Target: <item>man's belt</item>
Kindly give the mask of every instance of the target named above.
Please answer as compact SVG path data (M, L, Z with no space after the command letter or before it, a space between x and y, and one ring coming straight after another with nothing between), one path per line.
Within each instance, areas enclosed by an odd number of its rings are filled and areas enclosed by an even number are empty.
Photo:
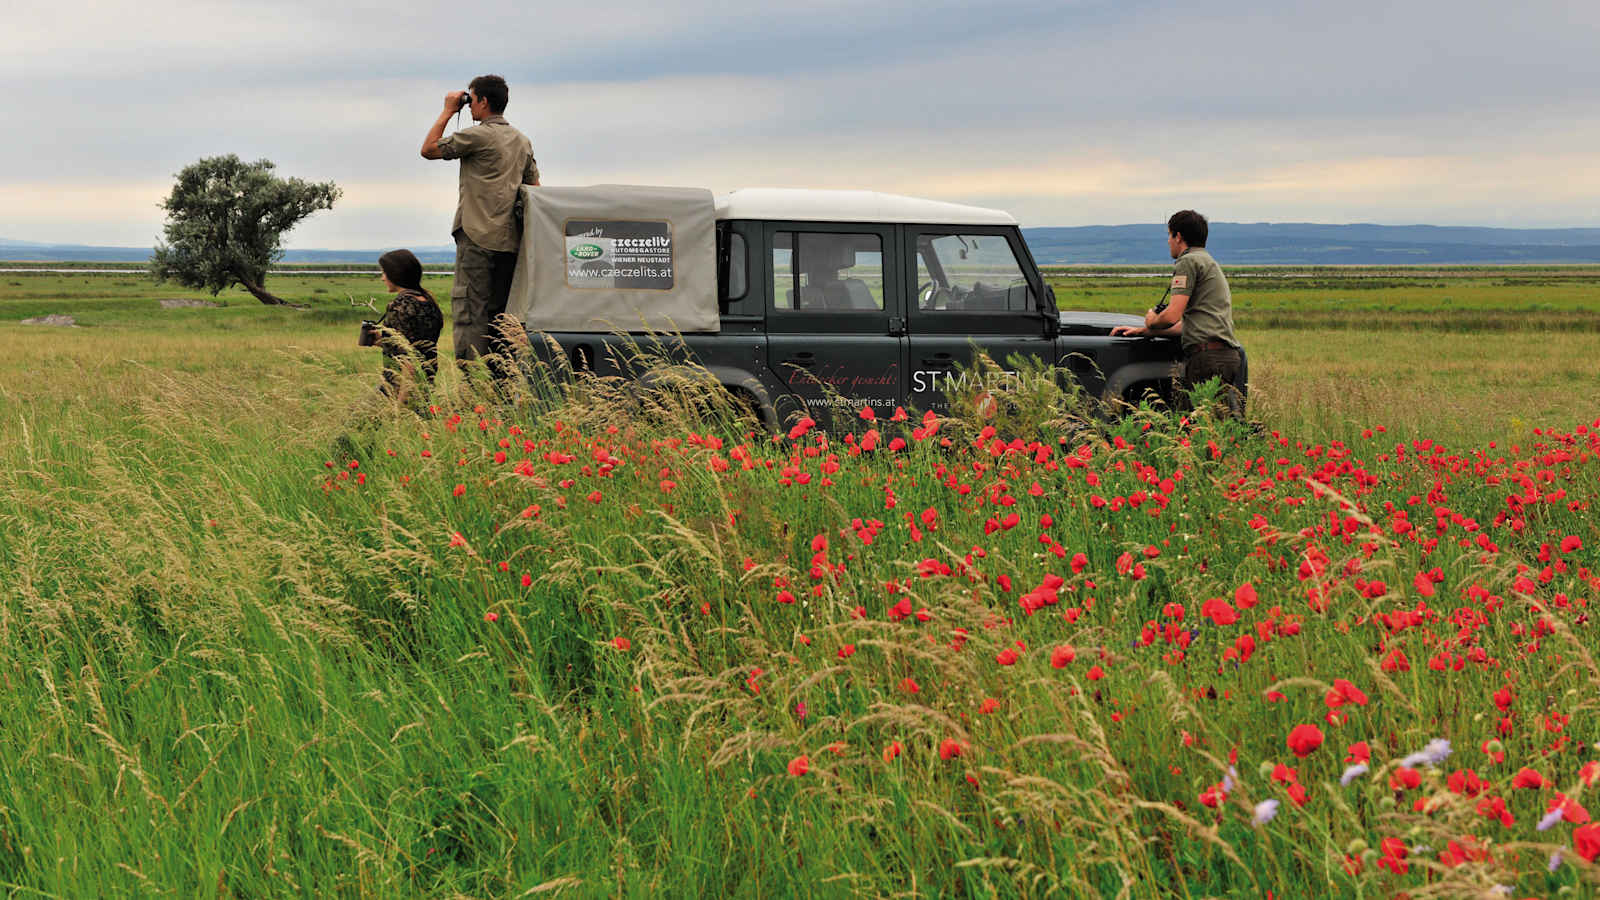
M1191 356L1203 351L1218 350L1231 350L1236 349L1233 345L1224 341L1212 340L1192 345L1184 349L1184 354L1186 357Z

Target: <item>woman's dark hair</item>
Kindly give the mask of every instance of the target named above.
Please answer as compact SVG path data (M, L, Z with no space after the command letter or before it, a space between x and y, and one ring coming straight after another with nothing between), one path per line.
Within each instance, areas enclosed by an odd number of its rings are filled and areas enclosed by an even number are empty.
M1205 217L1193 210L1184 210L1171 215L1167 224L1169 234L1178 234L1189 247L1204 248L1208 237L1208 223Z
M380 256L378 261L380 268L389 281L400 288L419 292L432 297L421 286L421 279L423 271L422 265L418 259L410 250L401 248L389 251Z
M508 86L504 78L498 75L489 74L476 77L469 84L469 88L474 97L478 97L487 100L491 113L500 114L504 112L509 99L509 91Z

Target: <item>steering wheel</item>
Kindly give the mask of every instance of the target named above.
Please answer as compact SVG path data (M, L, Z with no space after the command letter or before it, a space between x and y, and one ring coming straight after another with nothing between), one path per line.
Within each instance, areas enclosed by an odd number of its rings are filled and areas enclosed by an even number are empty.
M919 309L934 309L934 303L940 291L938 284L932 280L919 286L917 297L917 304Z

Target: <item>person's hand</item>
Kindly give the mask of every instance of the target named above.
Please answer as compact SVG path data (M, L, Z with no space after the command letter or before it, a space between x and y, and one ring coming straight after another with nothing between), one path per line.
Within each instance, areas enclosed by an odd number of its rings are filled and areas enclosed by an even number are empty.
M1148 334L1148 329L1136 326L1116 326L1111 329L1110 336L1142 336Z
M445 110L452 113L467 107L469 100L468 91L462 90L449 91L445 98Z

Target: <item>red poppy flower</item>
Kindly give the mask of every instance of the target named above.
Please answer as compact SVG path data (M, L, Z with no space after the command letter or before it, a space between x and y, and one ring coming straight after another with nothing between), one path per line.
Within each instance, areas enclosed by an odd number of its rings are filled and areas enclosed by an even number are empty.
M1238 587L1235 592L1234 602L1240 609L1249 609L1255 607L1258 603L1258 596L1253 584L1246 582Z
M1549 783L1537 772L1524 766L1512 777L1511 786L1515 788L1538 789Z
M847 658L853 655L856 651L855 645L851 644L845 644L838 649L837 654L838 658L843 659Z
M1344 762L1357 763L1368 763L1370 760L1370 747L1366 741L1351 743L1347 749L1347 754L1344 758Z
M805 755L800 755L790 760L787 766L787 770L790 775L796 777L805 775L809 770L809 758Z
M1297 808L1303 808L1308 802L1308 795L1307 790L1304 785L1297 782L1289 786L1286 791L1288 795Z
M631 649L631 641L626 637L618 636L613 639L612 643L618 650L625 651Z
M1347 703L1365 706L1369 701L1368 696L1346 679L1335 679L1332 688L1325 697L1325 705L1331 709L1335 709Z
M1317 749L1322 744L1324 737L1323 732L1317 726L1308 724L1296 725L1290 732L1286 742L1288 747L1297 757L1304 758Z
M1600 779L1600 761L1589 761L1582 766L1579 771L1579 777L1585 786L1593 787Z
M1588 824L1591 818L1589 813L1577 798L1568 797L1561 793L1557 793L1548 806L1548 810L1552 812L1559 808L1562 813L1562 819L1568 823L1578 825Z
M942 760L948 760L962 756L966 748L965 744L953 739L944 739L939 746L939 755Z
M900 683L900 687L903 692L910 694L915 694L920 692L920 687L916 681L909 677L905 677Z
M1096 681L1103 679L1106 673L1099 665L1092 665L1086 674L1089 680Z
M1421 775L1419 770L1403 766L1396 769L1390 779L1390 788L1396 790L1417 789L1421 782Z
M1408 849L1399 838L1385 838L1379 843L1383 855L1378 862L1379 868L1386 868L1396 874L1406 874L1409 870L1409 863L1405 862L1405 858L1408 854Z
M1590 863L1595 862L1600 853L1600 825L1579 826L1573 830L1573 848L1578 855Z
M1064 645L1053 648L1051 656L1051 665L1055 668L1064 668L1075 659L1075 649L1069 646Z
M882 755L884 761L888 763L903 753L903 748L902 743L896 740L889 743L884 749Z
M1018 654L1010 648L1003 648L996 657L996 662L1003 666L1010 666L1015 664L1018 659Z

